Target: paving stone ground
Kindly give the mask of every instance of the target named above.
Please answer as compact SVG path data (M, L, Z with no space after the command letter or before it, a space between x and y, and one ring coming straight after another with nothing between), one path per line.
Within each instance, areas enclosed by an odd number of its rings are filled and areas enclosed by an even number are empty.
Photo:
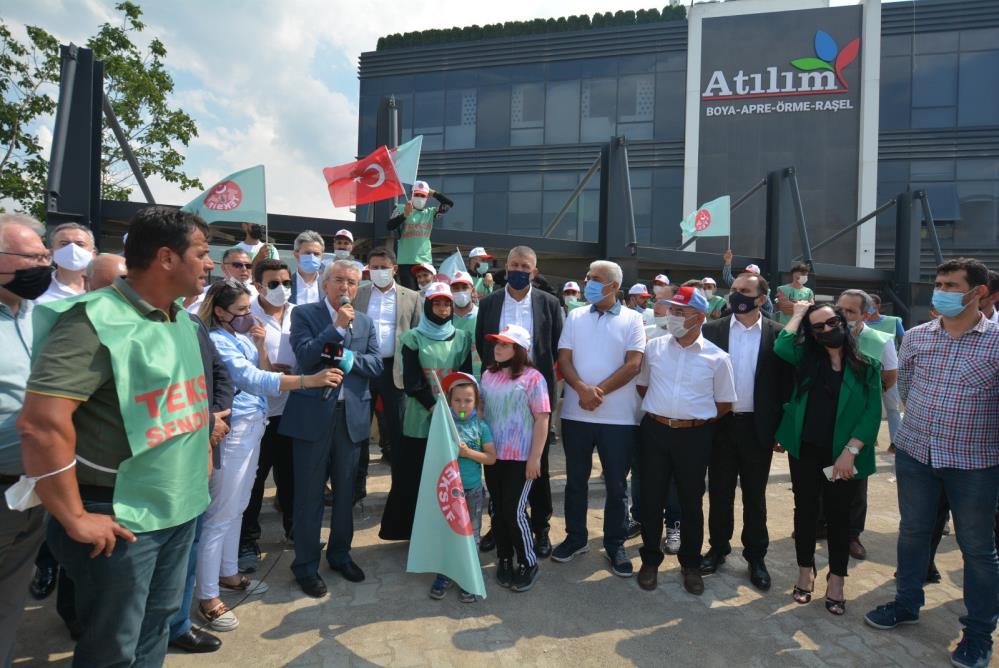
M882 430L878 473L870 480L867 530L862 538L869 555L865 562L852 561L847 586L847 614L839 619L826 612L822 602L826 556L824 544L818 550L819 581L815 601L799 607L789 597L797 572L791 535L793 506L786 456L775 456L768 490L770 547L767 562L775 584L769 593L758 592L748 581L738 543L742 508L737 505L734 553L716 575L705 577L705 594L699 598L683 591L676 557L667 556L660 572L658 591L640 591L634 578L624 580L611 574L600 547L603 497L597 458L590 486L590 552L567 564L543 561L539 581L532 591L518 595L495 585L495 552L481 556L489 598L472 604L461 604L452 590L442 602L427 598L431 575L404 573L408 544L381 542L377 537L378 523L389 484L388 466L374 463L365 507L355 509L356 529L353 557L368 575L364 584L351 584L326 569L322 573L332 594L319 601L303 596L290 573L292 551L282 543L279 516L265 501L262 573L271 587L265 595L248 599L235 609L241 624L235 631L221 635L225 644L218 653L197 656L171 652L165 664L170 668L202 666L558 666L623 665L662 666L947 666L960 632L958 618L962 613L962 559L953 535L944 537L937 560L944 582L926 588L927 603L919 624L890 632L876 631L863 624L862 615L876 605L892 600L898 511L892 457L886 454L887 428ZM69 665L73 644L55 613L54 595L40 604L29 600L19 634L15 665ZM551 537L556 544L565 536L561 507L566 473L560 445L553 447L552 482L556 508ZM639 537L625 544L637 570Z

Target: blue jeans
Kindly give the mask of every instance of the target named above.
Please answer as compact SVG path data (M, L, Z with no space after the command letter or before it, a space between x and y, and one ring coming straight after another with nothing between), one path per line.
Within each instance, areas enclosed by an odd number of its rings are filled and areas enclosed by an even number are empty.
M194 589L196 580L197 560L197 551L204 520L204 513L196 519L195 533L188 560L185 586L179 610L170 622L169 639L174 639L186 633L193 627L190 617L190 611L192 606Z
M997 499L999 495L999 466L974 470L946 468L933 469L900 451L896 455L896 469L900 515L897 561L896 605L909 611L918 612L925 603L923 587L929 563L931 536L936 519L941 491L945 492L950 504L958 542L964 561L964 598L967 614L959 619L968 633L990 641L999 617L999 560L997 556L994 529Z
M900 410L900 397L897 383L882 394L884 411L888 422L890 437L893 444L898 429L901 425L902 421L902 414Z
M172 528L137 534L134 544L118 539L110 557L89 557L92 545L78 543L70 538L61 524L53 519L49 524L47 535L48 546L76 585L76 610L85 631L75 647L73 666L162 666L168 646L170 621L180 608L196 521L192 520ZM112 514L111 503L84 503L87 512Z
M606 494L603 529L604 533L603 543L606 550L612 553L623 545L627 534L627 479L638 435L638 426L591 423L562 419L562 438L566 461L566 484L564 500L567 540L574 544L584 545L588 540L586 517L588 502L588 482L592 468L592 456L595 447L603 469Z

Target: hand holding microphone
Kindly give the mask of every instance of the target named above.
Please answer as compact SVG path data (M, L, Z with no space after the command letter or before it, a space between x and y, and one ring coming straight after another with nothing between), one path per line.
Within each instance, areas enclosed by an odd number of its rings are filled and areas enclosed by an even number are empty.
M314 387L326 386L321 396L324 401L330 398L335 388L339 386L345 373L338 366L342 358L342 347L327 341L323 347L320 357L324 369L318 373L307 377L306 385L311 378L319 382Z
M340 296L339 300L340 306L337 312L335 326L339 328L345 328L350 332L352 328L352 322L355 317L355 313L349 297L345 294Z

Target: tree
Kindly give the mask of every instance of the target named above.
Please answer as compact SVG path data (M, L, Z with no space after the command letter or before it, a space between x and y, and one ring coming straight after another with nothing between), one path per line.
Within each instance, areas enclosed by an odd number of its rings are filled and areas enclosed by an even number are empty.
M115 5L122 16L120 25L102 24L86 44L105 65L104 91L145 176L157 175L184 188L205 189L200 181L187 175L183 169L184 157L174 146L179 143L186 147L198 133L194 119L184 111L170 107L167 98L174 88L174 81L165 68L166 47L154 37L144 51L131 40L147 26L141 21L142 9L128 1ZM41 219L44 215L44 190L48 167L47 157L42 155L37 135L26 130L34 123L54 111L59 74L59 42L42 28L33 26L27 28L30 45L20 44L0 22L0 90L4 93L0 112L0 155L9 154L10 158L0 165L0 193L16 201L19 207ZM118 143L105 120L101 139L102 197L108 199L127 199L134 187L134 178Z

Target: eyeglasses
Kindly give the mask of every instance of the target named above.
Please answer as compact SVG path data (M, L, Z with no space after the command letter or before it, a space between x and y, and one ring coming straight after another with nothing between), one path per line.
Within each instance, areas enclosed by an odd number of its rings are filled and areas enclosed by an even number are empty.
M354 287L358 286L358 281L354 279L351 279L339 277L333 277L329 279L333 284L338 285L345 285L350 287Z
M51 263L52 259L52 254L50 253L35 254L31 253L23 253L0 251L0 254L12 255L15 256L28 258L35 262L47 264Z
M843 319L837 315L825 321L818 323L812 323L811 327L813 331L820 332L830 329L837 329L842 325Z
M252 267L252 263L234 262L226 262L225 264L240 270L250 270Z
M290 280L281 281L275 280L271 280L266 284L269 289L275 289L281 286L291 289L292 285L292 281Z

